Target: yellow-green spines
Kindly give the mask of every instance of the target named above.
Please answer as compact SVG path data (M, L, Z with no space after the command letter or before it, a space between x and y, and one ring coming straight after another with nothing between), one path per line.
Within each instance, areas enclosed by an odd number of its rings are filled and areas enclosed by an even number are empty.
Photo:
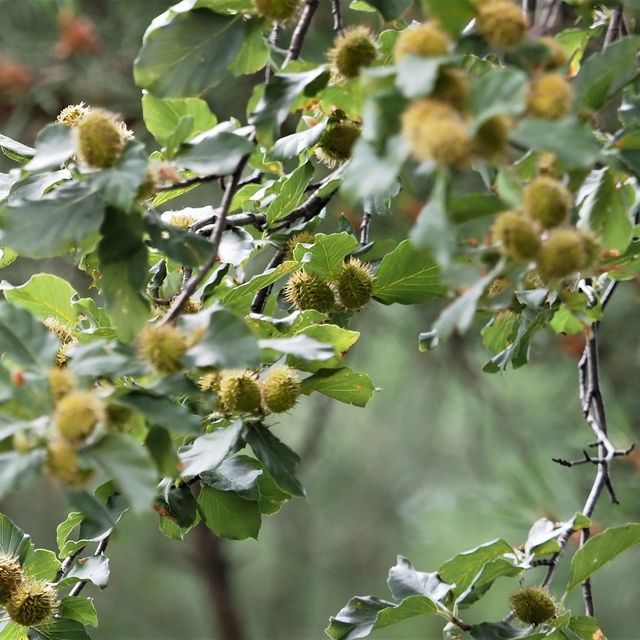
M508 147L508 139L512 124L512 120L508 116L501 114L497 114L484 122L477 130L473 140L474 153L481 158L488 160L498 160L506 155Z
M361 127L356 123L348 119L329 123L323 132L319 140L316 154L319 160L331 168L349 159L354 145L361 133Z
M551 595L545 588L530 586L518 590L509 597L511 604L518 619L526 624L538 625L546 622L556 617L557 613L556 603Z
M76 388L76 379L70 372L65 369L59 368L53 368L48 371L48 381L51 392L54 399L58 400L72 391Z
M75 126L77 133L77 150L80 161L87 166L100 169L109 167L115 163L121 155L126 143L125 134L126 129L119 125L114 115L103 110L94 109L82 117Z
M7 612L14 622L26 627L37 625L45 621L55 613L57 604L57 592L51 584L43 581L32 579L26 579L13 591L6 605Z
M513 211L506 211L497 216L492 229L494 238L498 241L504 254L515 260L529 260L535 257L540 247L540 241L537 227L532 221Z
M138 352L143 359L152 364L154 368L163 373L173 373L179 371L183 368L180 360L186 351L188 345L182 333L173 325L148 324L143 329L138 339Z
M22 582L24 578L23 572L18 558L4 554L0 554L0 605L5 605L10 596Z
M265 406L268 410L274 413L280 413L288 411L294 407L300 394L301 388L299 376L295 370L287 366L275 366L267 372L262 382L262 399Z
M519 44L524 40L528 26L527 20L521 9L510 0L481 1L478 6L477 21L477 29L491 46L501 49L511 48Z
M544 64L544 68L550 71L559 69L568 63L568 58L567 53L562 45L552 37L547 36L539 38L538 42L544 45L547 49L549 54Z
M472 148L472 142L466 123L458 111L446 102L430 98L426 98L412 103L404 112L402 118L402 133L410 145L412 153L416 159L423 161L430 160L441 166L461 166L469 159Z
M371 66L377 58L377 48L372 34L368 28L361 26L357 26L346 31L337 37L332 48L329 53L329 58L337 72L345 78L353 78L358 76L361 68Z
M219 398L225 410L230 413L258 413L261 403L261 393L256 374L251 371L226 371L222 373L219 392Z
M61 111L57 117L57 122L64 124L69 127L73 127L77 125L79 121L91 111L91 108L85 105L83 101L82 103L67 106Z
M531 181L524 190L523 199L523 205L524 213L538 222L547 229L559 226L566 221L573 204L572 194L560 181L544 176L540 176Z
M359 260L359 259L351 257L349 261L344 264L336 280L336 285L342 305L348 309L358 309L364 306L372 298L374 278L370 267Z
M279 22L285 22L291 19L297 14L300 4L299 0L252 0L257 13L261 16Z
M213 391L218 391L220 387L221 377L221 373L218 371L210 371L203 374L200 378L198 382L200 388L204 391L212 390Z
M442 30L432 22L429 22L410 27L401 32L396 40L394 47L394 58L397 63L405 56L409 54L424 57L438 57L446 55L452 47L452 42L447 33Z
M545 73L539 77L531 84L527 98L527 104L529 113L534 116L542 118L553 119L559 119L566 115L570 112L573 101L573 89L567 80L561 75L554 73Z
M441 100L450 104L457 109L462 109L467 99L469 91L469 85L466 74L459 69L451 67L441 67L434 87L430 97Z
M310 231L304 231L297 233L293 234L286 242L285 249L285 259L292 259L293 255L293 251L298 244L313 244L315 241L315 234Z
M92 434L95 429L106 417L104 402L92 391L78 390L66 394L57 402L54 414L54 421L58 434L71 443L80 443Z
M290 302L296 309L301 310L313 309L325 313L334 309L335 305L335 295L329 284L312 275L309 274L302 269L293 273L285 286L284 292L286 300Z
M582 235L578 230L561 228L553 230L539 252L537 259L537 269L542 279L546 282L563 278L581 270L586 266L587 258Z
M82 489L87 485L94 473L89 469L84 469L80 467L75 447L69 441L59 438L49 441L47 452L46 462L47 468L52 476L67 486L77 489Z

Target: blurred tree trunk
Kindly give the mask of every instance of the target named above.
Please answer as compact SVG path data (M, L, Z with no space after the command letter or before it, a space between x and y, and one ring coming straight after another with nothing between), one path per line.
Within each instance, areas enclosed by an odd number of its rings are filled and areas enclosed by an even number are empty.
M218 637L222 640L243 640L245 636L242 627L241 619L233 596L232 573L230 566L225 554L224 541L213 534L203 522L195 528L195 561L199 570L206 580L217 623Z

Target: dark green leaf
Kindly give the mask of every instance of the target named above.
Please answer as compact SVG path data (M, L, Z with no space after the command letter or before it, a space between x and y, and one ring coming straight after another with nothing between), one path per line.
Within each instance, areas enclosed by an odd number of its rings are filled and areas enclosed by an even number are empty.
M117 398L117 403L130 407L140 412L152 423L168 429L172 432L190 434L199 433L201 420L199 416L193 414L184 406L165 396L161 396L142 390L133 390Z
M397 73L395 83L405 97L410 98L414 98L431 94L433 90L439 75L440 67L451 61L449 57L426 58L422 56L408 54L402 57L396 67Z
M263 35L265 28L264 21L260 19L253 19L250 24L251 30L245 38L241 48L234 60L231 63L229 67L230 72L235 76L254 73L265 67L269 59L269 48ZM249 6L249 10L253 10L254 6L247 2ZM221 6L228 5L226 1L220 2Z
M266 210L267 223L270 225L279 219L290 213L304 201L306 196L306 190L314 173L314 168L311 162L307 162L296 169L288 176L280 180L279 189L275 198L271 201Z
M135 349L128 345L113 341L99 340L91 343L78 345L71 351L71 361L68 368L78 376L95 376L118 377L129 375L139 375L144 372L144 368L138 360Z
M195 476L207 471L214 470L229 454L236 445L242 428L241 420L237 420L229 426L217 429L198 438L190 445L180 450L180 459L183 465L182 472L183 477Z
M55 618L48 622L29 629L27 633L29 640L91 640L82 624L74 620L62 618Z
M24 166L25 170L35 172L53 168L58 168L70 158L75 152L75 141L71 128L63 124L49 124L39 132L35 142L35 156Z
M476 11L472 0L453 0L444 2L441 0L422 0L422 4L426 12L430 19L437 20L442 26L446 30L457 38L470 21L475 17Z
M525 73L516 69L497 68L487 72L473 85L470 95L470 107L475 115L474 124L476 128L480 126L487 120L496 115L501 114L516 116L520 115L525 109L525 91L527 83L527 77Z
M553 152L557 155L559 162L567 168L585 168L590 166L595 162L600 146L591 131L574 117L568 117L561 120L553 121L542 119L528 118L520 121L511 134L511 140L532 150L539 149Z
M386 21L390 21L396 18L409 8L411 4L411 0L367 0L367 4L374 6Z
M190 485L182 484L170 488L166 497L169 516L182 528L187 528L193 525L196 519L198 511L198 505L196 499L192 493Z
M215 470L206 472L201 475L202 480L206 485L219 491L231 491L247 500L258 501L260 497L258 486L258 479L264 472L255 460L246 456L234 456L223 461Z
M237 540L242 540L250 537L257 538L260 529L261 521L259 503L247 499L231 491L221 491L204 485L198 497L198 506L203 519L209 529L219 537Z
M149 451L161 475L167 477L174 478L179 475L179 458L176 451L171 437L167 429L155 426L151 428L145 440L145 446Z
M248 423L244 434L247 442L256 456L264 465L281 488L295 496L304 496L305 492L299 481L294 475L294 471L300 459L298 455L271 433L269 429L262 424Z
M125 341L132 341L149 317L149 307L147 301L142 292L145 286L148 263L148 252L143 240L144 227L140 216L136 213L128 215L119 210L109 208L102 230L103 236L98 246L98 252L100 263L100 283L102 292L106 299L108 312L119 335Z
M252 151L254 146L252 142L243 137L224 130L219 130L211 134L208 134L196 143L184 145L175 160L175 164L180 168L189 170L198 176L227 175L233 172L241 159Z
M155 19L145 33L142 47L134 64L134 79L139 86L160 97L179 97L198 96L205 90L217 84L225 74L229 65L242 46L248 27L240 16L226 16L206 10L196 10L177 13L173 8Z
M0 239L2 243L14 249L22 256L36 258L43 258L63 255L86 238L99 230L104 218L104 206L98 194L86 182L64 185L46 195L37 201L24 201L14 202L0 210Z
M87 452L92 457L128 500L134 511L143 511L149 508L156 494L157 477L155 469L145 448L131 436L120 434L108 434L101 439L99 443Z
M196 267L203 263L210 257L212 247L210 241L204 237L164 222L154 212L148 212L144 217L144 223L150 239L149 244L180 264Z

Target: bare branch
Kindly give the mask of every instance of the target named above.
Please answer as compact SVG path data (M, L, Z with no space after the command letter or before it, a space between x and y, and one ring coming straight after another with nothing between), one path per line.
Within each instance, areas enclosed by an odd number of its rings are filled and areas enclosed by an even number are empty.
M620 37L622 26L623 11L620 5L613 10L603 45L604 50Z
M342 17L340 0L331 0L331 10L333 18L333 28L336 33L340 36L344 31L344 26Z
M256 294L251 305L251 312L260 314L263 312L267 299L271 292L273 286L272 284L259 290ZM267 266L267 270L275 268L283 262L286 253L280 249L272 258Z
M283 66L286 66L290 62L299 58L305 38L310 27L311 22L319 4L319 0L306 0L302 13L294 31L289 49Z
M360 236L359 241L361 246L368 244L369 240L370 227L371 221L371 213L364 213L362 219L359 231L360 231Z

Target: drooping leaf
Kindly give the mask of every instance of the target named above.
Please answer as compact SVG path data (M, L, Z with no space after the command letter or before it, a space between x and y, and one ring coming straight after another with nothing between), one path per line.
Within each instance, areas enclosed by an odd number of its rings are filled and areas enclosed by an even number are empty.
M31 548L28 553L23 564L23 570L27 576L39 580L53 581L61 565L54 552L46 549L35 549Z
M265 67L269 59L269 49L264 34L264 23L261 19L256 19L251 22L251 27L250 31L245 38L241 48L229 68L230 72L235 76L254 73ZM249 10L254 9L251 5Z
M418 571L414 568L410 561L402 556L398 556L396 565L390 569L387 583L393 597L398 600L414 595L423 595L435 601L442 601L454 586L442 581L439 577L437 572L429 573Z
M88 581L102 589L106 588L108 584L110 572L109 565L109 559L103 555L93 555L88 557L79 559L64 579L64 583L68 583L73 584L80 581Z
M183 465L182 472L183 477L195 476L206 471L212 471L227 457L236 444L242 428L242 423L239 419L227 427L220 428L199 437L190 445L180 450L180 459Z
M143 511L149 508L156 494L157 477L155 469L146 449L130 436L122 434L108 434L102 438L98 444L90 449L87 454L91 456L113 482L116 487L125 495L134 511Z
M50 621L29 629L28 634L29 640L91 640L84 627L80 622L71 619L59 618L54 618Z
M202 489L198 497L198 507L205 523L217 536L235 540L242 540L250 537L257 538L261 523L261 516L258 502L250 500L231 491L222 491L206 485Z

